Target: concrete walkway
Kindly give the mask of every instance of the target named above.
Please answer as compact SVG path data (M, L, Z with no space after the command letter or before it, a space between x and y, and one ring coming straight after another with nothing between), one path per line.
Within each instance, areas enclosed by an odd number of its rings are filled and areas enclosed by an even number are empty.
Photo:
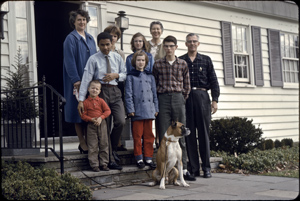
M93 192L93 199L96 200L291 200L297 198L299 194L299 178L276 177L266 176L249 175L249 176L238 174L212 173L212 178L208 179L204 179L203 177L197 177L197 181L188 181L189 187L176 186L172 185L166 185L166 190L160 190L158 185L151 187L147 185L147 183L129 186L114 188L104 188Z

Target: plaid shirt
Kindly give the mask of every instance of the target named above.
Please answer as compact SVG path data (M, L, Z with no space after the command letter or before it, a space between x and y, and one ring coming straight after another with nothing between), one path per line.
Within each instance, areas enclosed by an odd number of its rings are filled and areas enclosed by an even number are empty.
M163 58L158 60L154 63L153 70L153 74L155 78L156 82L157 89L157 93L163 93L182 92L182 95L183 93L185 99L187 99L191 89L190 84L189 71L187 63L183 60L176 57L176 59L172 65L166 60L166 57Z
M209 56L204 55L197 53L197 55L193 62L189 58L188 54L183 55L179 57L187 62L189 69L190 76L191 80L191 87L204 88L208 90L211 89L212 100L218 102L218 99L220 94L220 90L218 80L211 60Z

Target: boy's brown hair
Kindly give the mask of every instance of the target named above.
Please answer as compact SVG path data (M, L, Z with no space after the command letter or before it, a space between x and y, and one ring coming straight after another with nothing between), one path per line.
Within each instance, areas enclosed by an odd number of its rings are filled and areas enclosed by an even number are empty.
M144 69L146 67L149 61L149 59L147 55L144 51L140 50L136 52L135 52L132 58L131 63L134 68L136 68L136 62L137 56L145 56L145 65Z
M106 32L110 34L113 33L111 34L116 34L118 36L118 40L120 38L121 34L121 32L118 26L114 25L111 25L107 27L104 29L104 32Z

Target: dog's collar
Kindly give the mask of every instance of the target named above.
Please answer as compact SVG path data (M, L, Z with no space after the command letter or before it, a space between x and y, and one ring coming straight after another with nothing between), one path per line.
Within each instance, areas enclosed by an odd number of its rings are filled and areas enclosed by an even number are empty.
M176 142L174 143L179 142L177 141L179 140L174 137L168 137L164 136L164 139L165 137L166 141L171 142Z

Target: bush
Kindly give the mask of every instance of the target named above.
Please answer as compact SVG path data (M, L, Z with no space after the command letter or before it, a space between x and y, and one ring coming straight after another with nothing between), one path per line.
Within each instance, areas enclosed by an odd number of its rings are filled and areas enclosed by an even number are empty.
M286 146L293 147L293 140L291 139L286 138L281 140L282 146Z
M271 149L275 148L274 147L274 143L272 139L268 139L264 141L265 147L266 150Z
M281 140L280 142L277 138L274 143L276 149L277 148L282 147L282 145Z
M79 179L74 177L67 173L60 175L53 169L48 169L40 167L36 169L26 162L22 162L18 161L16 164L14 161L7 163L2 160L2 165L1 169L2 177L2 196L9 200L90 200L92 196L91 190L85 185L80 183Z
M228 118L224 119L224 118L217 120L213 120L211 123L210 134L210 138L211 150L218 151L224 151L233 154L234 152L238 153L246 153L252 150L256 147L261 143L262 139L261 137L263 133L261 128L256 128L252 123L253 120L248 120L245 118L234 117L232 118Z
M275 149L267 150L263 151L259 149L255 149L251 151L246 154L241 154L236 157L234 155L221 151L216 152L214 151L211 152L211 156L215 156L222 157L222 161L221 163L225 165L226 169L230 172L234 172L237 170L243 170L244 173L261 173L271 171L280 171L286 169L299 169L299 148L295 147L289 148L282 147Z

